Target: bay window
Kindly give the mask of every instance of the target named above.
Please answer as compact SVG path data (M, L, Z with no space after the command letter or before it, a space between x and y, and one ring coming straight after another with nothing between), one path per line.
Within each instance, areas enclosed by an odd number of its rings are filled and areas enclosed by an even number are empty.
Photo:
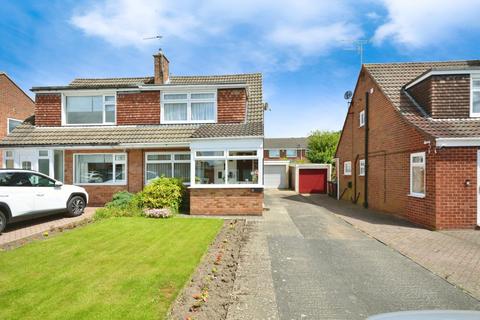
M194 152L194 168L195 178L194 184L203 185L256 185L260 184L259 177L259 168L260 156L258 150L230 150L203 150Z
M172 177L180 179L187 184L190 179L190 153L160 153L150 152L146 153L145 170L145 180L147 183L156 178L161 177Z
M415 153L411 154L410 159L410 195L417 197L425 197L425 152L421 152L419 153Z
M97 124L101 125L106 124L112 125L115 124L116 114L116 99L115 94L107 94L105 95L94 95L90 96L84 95L66 96L64 102L65 105L64 110L64 123L68 125L92 125Z
M118 184L125 185L127 181L126 174L127 176L127 155L124 153L105 154L75 154L74 157L74 182L77 184Z
M216 92L190 92L174 93L162 92L161 103L161 123L211 123L216 121Z

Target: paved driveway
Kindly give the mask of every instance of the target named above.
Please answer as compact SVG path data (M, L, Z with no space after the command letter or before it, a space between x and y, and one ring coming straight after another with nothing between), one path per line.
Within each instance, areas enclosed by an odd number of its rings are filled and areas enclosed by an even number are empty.
M248 266L251 274L257 281L245 281L241 279L236 283L238 302L231 309L236 311L231 319L363 319L374 314L405 310L428 309L480 309L480 304L477 300L390 248L354 228L328 210L310 203L304 198L292 192L267 191L265 195L265 202L269 209L262 223L254 222L256 228L264 234L267 257L261 260L270 260L269 268L265 268L265 262L257 269L258 261L263 249L261 245L246 247L259 252L249 252L240 263L240 270L245 270ZM268 309L256 307L256 301L269 301ZM272 281L273 298L269 296L268 288ZM248 310L255 310L254 314Z
M41 218L15 223L8 225L2 234L0 234L0 247L6 246L10 243L14 242L40 234L50 230L78 223L84 220L92 218L96 209L93 207L87 207L84 214L78 217L65 217L64 214L58 214Z

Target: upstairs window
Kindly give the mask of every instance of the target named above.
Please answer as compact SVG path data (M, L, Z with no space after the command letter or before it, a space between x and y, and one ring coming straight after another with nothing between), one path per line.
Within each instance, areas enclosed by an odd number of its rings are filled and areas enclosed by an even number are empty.
M286 157L289 158L296 158L297 156L297 150L295 149L286 149Z
M65 124L70 125L76 125L115 124L116 112L116 99L115 95L98 95L94 96L65 96Z
M7 127L8 131L7 134L11 133L15 128L23 123L23 121L10 118L8 118L7 121Z
M161 103L161 123L212 123L216 121L216 92L178 92L172 93L166 92L162 92Z
M280 150L276 149L270 149L272 150L268 150L268 157L271 158L279 158L280 156Z
M366 121L365 114L365 110L362 110L359 114L359 127L363 127L364 126Z
M470 115L473 117L480 117L480 77L472 77L471 84L471 104Z

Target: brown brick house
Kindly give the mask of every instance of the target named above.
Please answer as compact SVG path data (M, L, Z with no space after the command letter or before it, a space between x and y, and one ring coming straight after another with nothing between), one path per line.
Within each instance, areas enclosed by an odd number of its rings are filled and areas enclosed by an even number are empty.
M362 66L355 90L343 127L341 138L336 152L338 177L338 198L347 200L399 216L432 229L473 228L480 224L479 190L480 134L480 61L466 61L415 63L368 64Z
M132 78L76 79L66 86L34 87L35 97L35 116L15 130L0 143L4 153L15 167L38 170L66 183L84 186L89 193L92 205L101 205L110 200L114 193L121 190L136 192L155 177L163 176L182 178L189 188L191 214L261 214L263 207L263 129L264 109L262 99L262 74L247 74L204 76L174 76L169 74L169 61L161 51L154 55L154 76Z
M0 139L4 138L9 133L17 126L21 124L23 121L34 113L34 101L17 85L13 81L6 73L0 71ZM3 154L0 154L0 163L3 168Z

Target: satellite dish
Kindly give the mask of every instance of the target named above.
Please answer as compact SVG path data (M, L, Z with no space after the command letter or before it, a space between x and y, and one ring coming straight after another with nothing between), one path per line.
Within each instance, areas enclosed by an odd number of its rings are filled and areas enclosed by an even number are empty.
M347 100L351 99L351 98L353 95L352 91L346 91L344 94L344 99Z

